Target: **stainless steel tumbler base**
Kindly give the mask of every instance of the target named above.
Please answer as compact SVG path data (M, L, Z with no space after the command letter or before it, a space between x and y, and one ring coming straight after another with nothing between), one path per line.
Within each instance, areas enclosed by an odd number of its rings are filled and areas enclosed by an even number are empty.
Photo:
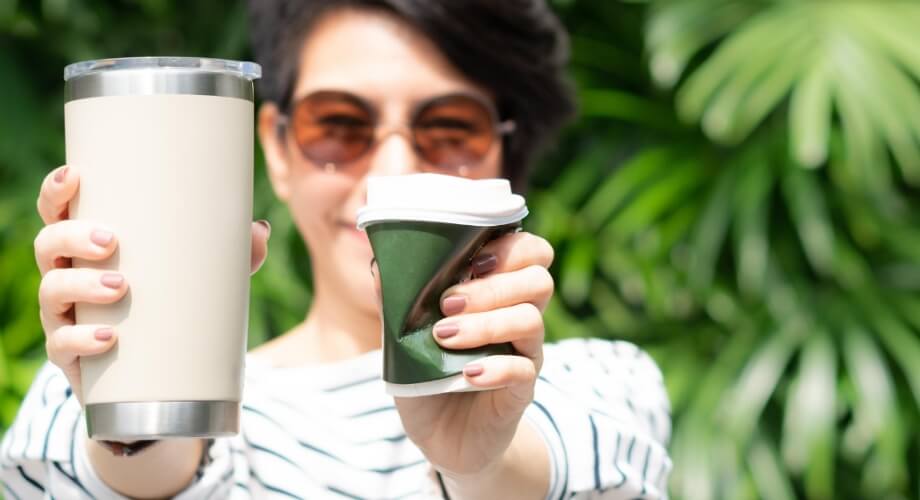
M165 401L161 402L130 402L89 404L85 407L87 431L91 439L125 441L185 437L211 438L236 435L239 431L240 403L235 401Z

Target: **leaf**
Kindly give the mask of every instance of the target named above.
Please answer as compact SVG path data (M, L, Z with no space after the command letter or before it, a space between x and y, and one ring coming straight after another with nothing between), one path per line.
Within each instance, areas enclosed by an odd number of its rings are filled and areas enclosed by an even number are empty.
M726 1L709 4L698 2L681 2L659 3L650 18L646 32L646 43L651 53L650 67L653 76L659 85L665 87L673 86L695 53L710 43L730 32L740 23L763 7L746 2Z
M674 130L678 128L674 121L670 119L671 110L654 101L622 91L610 89L586 89L579 92L579 101L582 106L582 116L594 118L609 118L631 123L669 130Z
M831 123L832 102L831 81L826 61L818 60L802 80L796 84L791 96L789 118L791 154L798 161L807 167L817 167L826 161L828 154L829 138Z
M739 166L740 172L733 203L736 215L733 226L738 287L742 293L750 297L762 297L765 292L766 275L769 261L768 236L767 232L770 203L769 197L773 182L773 173L765 155L759 151L755 151L743 157Z
M816 271L826 275L830 273L833 265L835 245L833 227L828 216L826 204L823 197L823 193L812 173L796 169L792 169L783 174L782 185L786 200L791 210L792 218L809 261Z
M795 472L805 471L805 488L809 498L833 499L834 487L834 450L836 394L836 362L834 348L826 333L820 330L813 333L806 341L800 361L798 372L791 386L789 398L786 404L783 425L782 450L785 463Z
M742 65L751 60L751 54L755 53L768 60L777 60L788 42L796 40L799 33L798 28L806 23L807 17L800 14L803 7L793 4L783 4L762 11L742 24L720 44L713 55L696 71L687 80L679 90L677 96L678 115L686 121L695 121L701 118L712 97L738 69Z
M581 238L571 243L571 248L565 253L562 261L560 285L561 294L568 304L575 306L583 304L588 295L593 280L597 255L596 240L590 236Z
M624 207L603 230L604 237L626 240L650 225L667 212L679 209L683 202L708 179L709 169L695 161L680 161L673 165L671 169L656 181L638 192L628 205Z
M751 434L756 428L758 420L768 400L775 390L794 351L801 341L803 324L793 320L784 325L777 331L764 332L765 340L752 355L737 378L737 382L726 394L720 406L721 421L725 423L725 430L732 434L734 441L740 444L747 442Z
M865 289L856 296L859 300L861 309L873 328L880 341L886 348L889 354L899 365L907 381L908 386L912 392L916 406L920 409L920 363L916 363L920 356L920 342L916 331L905 326L879 298L872 289Z
M707 197L706 205L691 238L690 251L690 263L688 271L688 280L692 287L698 290L703 290L709 287L713 278L715 267L730 220L732 196L732 191L738 169L726 167L719 173L714 185Z
M559 340L569 338L580 338L589 337L595 332L585 327L583 323L571 315L556 296L549 303L544 313L544 321L548 338L551 340Z
M750 471L760 497L766 500L792 500L796 498L793 487L774 447L766 438L758 434L754 439L748 453L747 458Z
M631 312L608 284L603 279L595 279L592 283L592 287L587 299L597 312L598 317L612 334L629 335L640 325L640 320Z
M651 148L643 151L630 159L619 168L616 173L603 182L585 204L580 213L592 230L600 229L601 225L627 200L629 196L652 180L672 163L675 154L665 148Z
M612 141L602 139L594 143L586 145L585 151L579 153L575 160L565 168L553 184L552 195L561 203L573 210L581 204L585 198L595 190L599 181L603 179L605 173L614 156L614 148L616 144Z
M895 404L894 387L885 361L870 335L861 329L855 326L848 329L843 337L846 366L857 392L858 398L854 410L853 420L843 437L843 447L850 456L860 456L866 453L892 419L896 418L897 412Z

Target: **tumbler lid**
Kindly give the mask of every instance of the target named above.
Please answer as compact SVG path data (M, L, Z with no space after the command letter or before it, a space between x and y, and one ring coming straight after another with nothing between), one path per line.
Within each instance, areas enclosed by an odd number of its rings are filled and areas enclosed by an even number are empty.
M74 78L93 72L124 70L157 69L186 69L229 74L251 80L261 78L261 66L252 62L209 58L189 57L176 57L156 56L154 57L140 57L112 58L84 61L67 65L64 70L64 80L68 81Z

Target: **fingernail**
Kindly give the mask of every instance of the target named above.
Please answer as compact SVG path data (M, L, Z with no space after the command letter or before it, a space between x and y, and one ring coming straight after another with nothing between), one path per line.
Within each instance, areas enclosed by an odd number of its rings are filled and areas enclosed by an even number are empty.
M123 276L119 274L113 273L106 273L102 275L100 282L105 286L114 289L118 289L123 284L124 280Z
M110 327L104 327L96 330L94 334L95 339L99 341L107 341L111 339L114 333L113 329Z
M480 375L484 372L484 368L481 364L473 363L468 365L463 368L463 374L468 377L475 377Z
M436 336L440 339L447 339L456 335L459 331L459 325L452 323L439 323L434 326L433 331Z
M457 295L453 296L450 296L444 299L442 303L442 312L448 316L462 312L466 305L466 299L464 296Z
M62 183L65 178L68 171L69 167L66 166L61 168L55 173L54 177L54 181L58 183Z
M262 219L256 221L266 229L267 235L271 235L271 226L268 220Z
M471 266L473 274L479 276L484 275L494 270L497 266L497 259L495 255L489 254L480 254L473 259Z
M93 230L90 238L92 242L99 246L104 247L108 245L112 241L113 237L113 233L108 231L102 230Z

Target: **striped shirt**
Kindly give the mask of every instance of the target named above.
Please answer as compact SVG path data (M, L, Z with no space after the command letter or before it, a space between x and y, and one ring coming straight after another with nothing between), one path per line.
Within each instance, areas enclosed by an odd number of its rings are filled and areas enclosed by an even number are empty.
M207 452L209 460L200 467L193 482L175 497L180 500L223 499L403 499L442 498L442 493L431 468L418 448L407 438L391 397L386 395L381 378L381 351L375 351L335 364L274 368L261 359L248 355L242 407L241 434L214 440ZM667 499L666 485L671 463L665 447L670 434L669 406L659 369L645 353L627 342L576 339L545 345L545 362L535 389L535 399L523 415L544 437L550 458L548 499ZM81 408L60 368L47 362L39 371L13 423L0 444L0 461L4 495L9 499L55 498L60 499L124 499L97 476L85 453L86 427Z

